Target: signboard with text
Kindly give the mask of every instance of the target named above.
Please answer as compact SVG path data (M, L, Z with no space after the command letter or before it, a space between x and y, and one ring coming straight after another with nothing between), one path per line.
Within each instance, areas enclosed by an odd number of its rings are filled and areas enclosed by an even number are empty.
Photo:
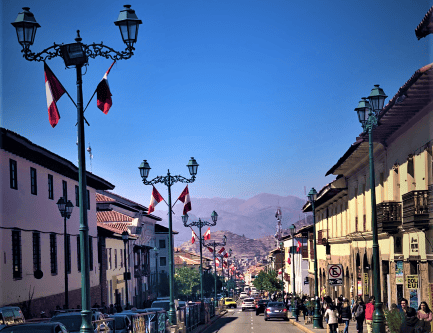
M343 266L340 264L328 264L328 281L329 285L334 286L342 286L343 284Z
M418 275L407 275L406 280L407 284L406 285L407 289L418 289Z

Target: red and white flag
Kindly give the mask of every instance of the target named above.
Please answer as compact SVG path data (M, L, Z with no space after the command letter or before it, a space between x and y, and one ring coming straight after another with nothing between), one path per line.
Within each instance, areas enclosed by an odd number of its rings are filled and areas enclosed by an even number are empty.
M116 61L114 61L110 67L104 75L102 79L98 85L96 89L97 95L97 107L105 114L107 114L112 105L112 101L111 97L112 95L108 84L108 80L107 78L110 71Z
M223 247L218 251L219 254L223 254L221 253L225 252L225 248Z
M219 252L224 258L227 258L229 255L225 250L224 246Z
M206 232L205 231L204 238L202 239L206 240L210 240L211 236L210 230L210 226Z
M207 247L207 248L209 251L209 252L213 253L214 252L212 248L211 247Z
M164 200L163 198L154 186L153 187L150 203L148 211L148 214L150 214L155 210L155 206L160 202Z
M226 268L228 267L227 262L223 260L223 267Z
M219 267L220 263L220 259L218 258L216 258L216 267Z
M296 242L298 242L297 246L297 250L295 251L299 252L301 248L302 245L301 244L299 240Z
M191 243L194 244L195 242L196 235L194 231L191 229L192 230L192 234Z
M45 82L47 102L48 109L48 113L50 125L54 128L57 124L60 118L60 115L57 108L56 103L66 91L65 89L57 78L46 63L44 61L44 66Z
M291 262L291 258L289 253L289 256L287 260L287 261L290 266Z
M178 199L180 201L184 203L184 206L183 215L186 215L189 210L190 212L191 208L191 203L189 193L188 186L187 184L184 190L183 190Z

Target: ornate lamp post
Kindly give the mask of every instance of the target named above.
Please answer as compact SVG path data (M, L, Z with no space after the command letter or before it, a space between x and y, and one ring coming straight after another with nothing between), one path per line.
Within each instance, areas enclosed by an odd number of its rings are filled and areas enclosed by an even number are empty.
M282 283L282 300L284 303L284 256L284 244L281 240L279 243L279 244L281 255L282 260L281 269L282 279L281 277Z
M206 243L208 244L203 244L203 246L208 247L213 247L213 251L214 269L214 284L215 282L214 289L214 301L215 309L218 305L217 296L217 280L216 261L216 247L219 246L225 246L226 244L227 238L224 234L223 239L223 241L218 243L218 242L215 241L211 242Z
M129 237L129 235L127 231L123 231L122 234L122 238L124 245L124 256L125 270L124 274L125 288L125 297L126 309L128 310L130 307L129 301L128 284L129 276L128 272L127 257L127 244Z
M292 317L294 317L296 321L298 321L297 310L297 302L295 296L295 250L294 252L295 244L295 240L294 235L295 237L296 228L294 224L292 224L289 229L291 234L292 242L291 252L292 256L292 282L291 280L292 288L292 302L291 300L292 308Z
M192 156L187 166L192 177L189 179L179 175L171 176L169 169L166 176L158 176L149 181L146 180L149 174L150 167L146 160L142 162L139 168L140 173L144 185L153 185L158 183L162 183L167 186L168 190L169 221L169 240L168 244L169 264L170 267L169 272L169 278L170 308L168 312L169 320L171 325L176 325L177 321L176 317L174 299L174 253L173 249L172 226L172 216L171 193L171 187L175 182L189 183L193 183L196 177L198 165L195 159Z
M315 209L315 202L317 198L317 192L313 187L308 194L308 198L310 203L311 203L313 215L313 236L314 258L314 271L315 287L314 285L315 291L315 304L313 318L313 328L323 329L322 318L320 314L320 301L319 297L318 276L317 258L316 239L316 232Z
M95 58L99 56L114 60L118 60L129 59L133 54L134 49L133 45L137 40L138 28L142 21L137 18L135 11L131 9L129 5L125 5L123 10L120 13L118 19L114 24L119 27L123 41L126 45L125 51L118 52L111 48L102 44L83 44L78 30L75 43L67 44L55 44L38 53L33 53L29 48L34 42L36 31L40 26L36 21L34 15L29 11L29 7L23 7L23 12L19 13L17 19L12 24L16 29L18 41L22 46L22 52L25 59L29 61L46 61L59 56L63 58L66 66L75 66L76 70L77 93L77 97L78 151L79 177L80 229L81 276L82 298L82 311L83 323L81 328L81 332L93 332L91 320L90 281L89 256L89 230L87 216L87 196L85 150L84 120L83 111L82 76L82 67L88 63L88 58Z
M57 205L62 217L64 218L64 242L65 270L65 297L65 305L66 309L69 309L68 285L68 279L69 259L68 261L69 255L69 251L67 241L67 231L66 220L70 218L74 206L70 200L67 201L62 197L58 200Z
M381 333L385 332L385 319L382 307L380 288L379 250L376 208L375 183L374 161L373 150L373 129L378 125L378 115L384 106L384 102L387 96L379 85L375 85L368 98L363 97L355 111L357 112L359 120L363 128L364 133L368 133L369 139L369 159L370 179L371 201L371 213L373 241L373 294L375 298L375 310L373 314L373 333Z
M156 247L154 247L155 256L156 272L156 289L155 287L156 293L156 297L158 297L158 287L159 289L158 282L158 274L159 276L158 269L158 261L159 249Z
M205 221L201 221L200 217L198 221L193 221L188 224L187 222L188 220L188 214L182 216L182 220L185 227L191 227L193 226L198 227L199 231L199 236L200 258L200 300L203 300L203 277L202 256L202 246L204 239L203 240L201 229L205 226L215 226L217 221L218 215L214 210L211 214L211 216L212 222Z

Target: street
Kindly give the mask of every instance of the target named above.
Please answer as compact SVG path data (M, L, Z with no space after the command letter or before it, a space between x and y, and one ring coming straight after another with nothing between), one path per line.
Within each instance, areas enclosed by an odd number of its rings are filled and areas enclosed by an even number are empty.
M288 322L280 319L272 319L265 322L263 313L256 317L255 311L247 311L243 312L239 307L236 309L228 309L228 313L223 317L219 319L212 325L203 332L208 333L241 333L245 332L262 333L267 333L271 332L274 333L287 332L300 333L302 331Z

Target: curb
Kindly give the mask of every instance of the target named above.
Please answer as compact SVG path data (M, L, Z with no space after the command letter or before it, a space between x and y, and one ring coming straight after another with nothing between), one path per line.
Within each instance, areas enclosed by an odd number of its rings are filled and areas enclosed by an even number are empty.
M303 331L303 332L308 333L314 333L313 331L307 328L301 324L297 322L292 319L289 319L289 323L297 327Z

